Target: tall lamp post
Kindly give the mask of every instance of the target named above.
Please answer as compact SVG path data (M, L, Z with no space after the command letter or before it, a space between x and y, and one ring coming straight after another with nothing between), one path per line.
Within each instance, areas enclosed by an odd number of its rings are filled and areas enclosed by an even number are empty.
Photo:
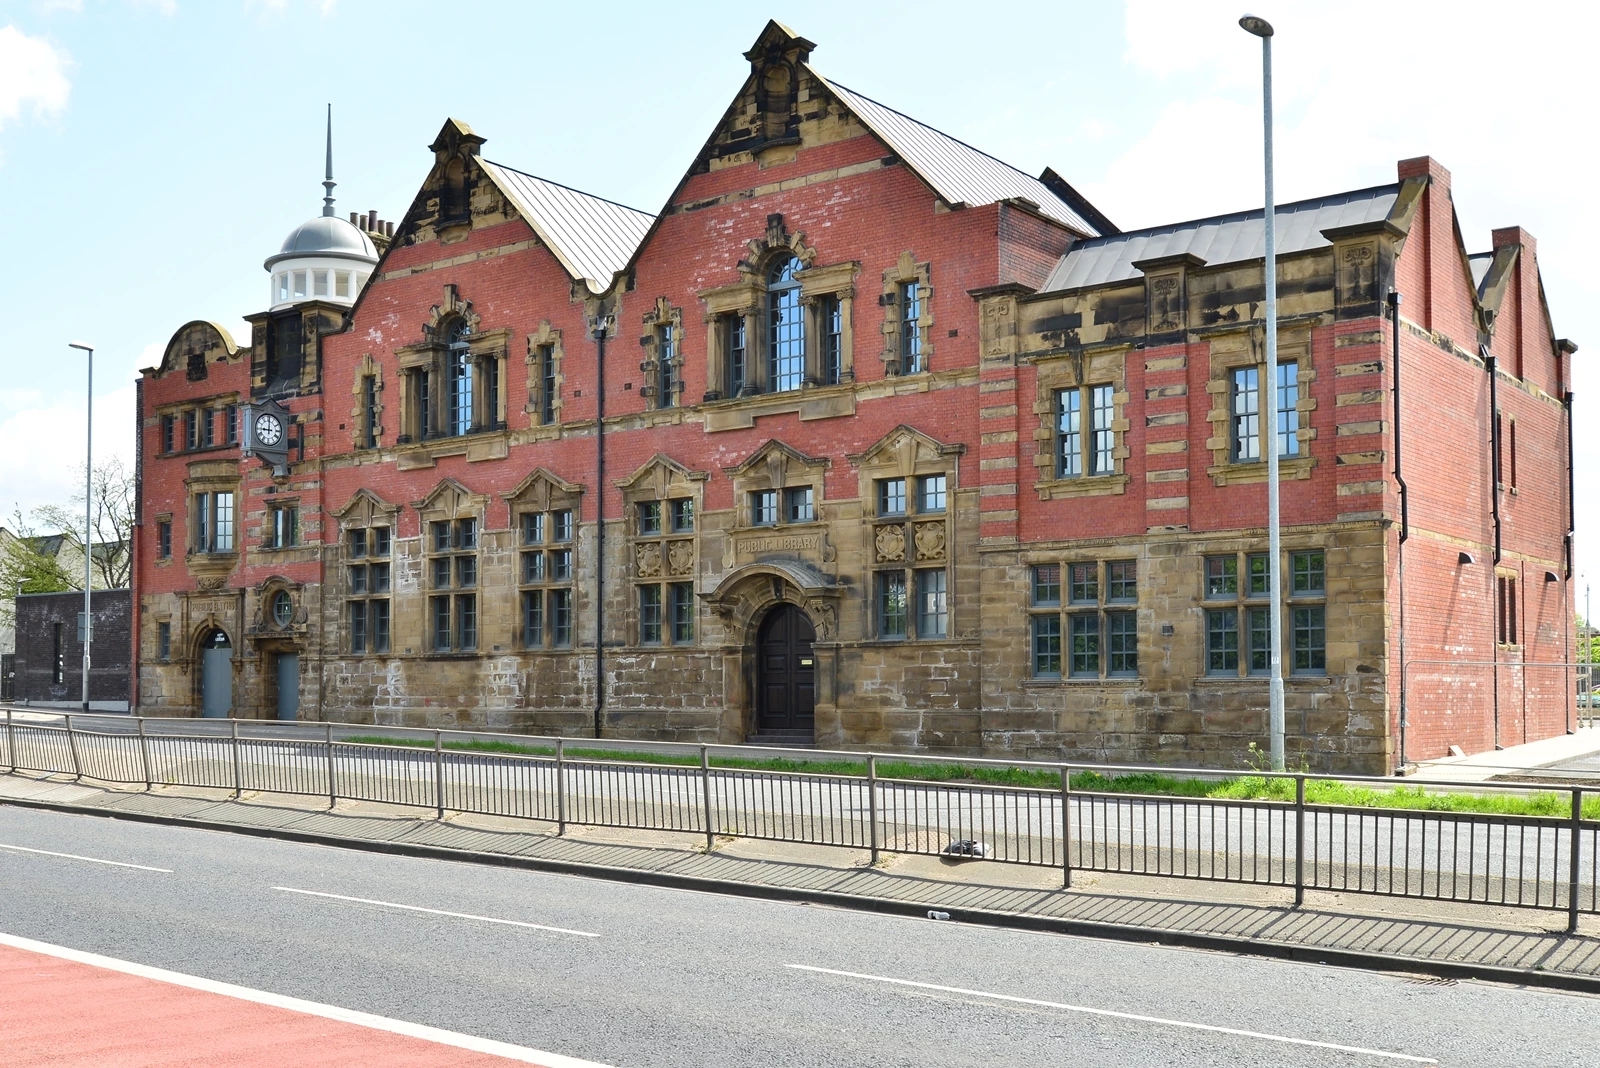
M1263 392L1270 400L1267 406L1270 430L1260 435L1267 457L1269 547L1270 629L1269 729L1271 762L1275 771L1285 769L1285 741L1284 690L1282 676L1282 608L1279 494L1279 467L1277 385L1277 296L1274 199L1271 42L1274 31L1270 23L1258 16L1244 15L1238 22L1245 31L1262 39L1265 201L1264 214L1265 236L1265 379Z
M83 650L81 671L82 675L82 711L87 714L90 709L90 678L92 627L91 593L92 587L92 421L93 345L80 341L69 342L69 347L81 350L87 354L86 424L86 477L85 522L83 549L85 558L84 601L80 633Z

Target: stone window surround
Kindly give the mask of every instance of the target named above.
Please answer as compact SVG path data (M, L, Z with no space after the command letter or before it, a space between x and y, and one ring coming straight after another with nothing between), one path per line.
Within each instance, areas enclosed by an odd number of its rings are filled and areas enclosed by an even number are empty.
M259 583L252 591L255 601L256 611L252 630L256 636L286 638L292 641L297 638L303 640L306 636L309 616L303 600L303 585L280 575L274 575ZM274 603L279 593L288 593L293 609L289 624L279 625L274 614Z
M828 508L824 500L825 474L831 467L831 459L809 457L774 438L757 448L743 463L725 469L734 487L735 516L732 530L737 532L770 531L780 528L798 529L825 526ZM811 488L812 494L813 518L808 521L792 523L787 520L783 504L783 491L792 488ZM764 490L777 491L779 500L777 524L754 524L751 509L751 494Z
M614 482L622 497L632 579L629 636L634 645L643 648L638 613L640 586L657 585L661 588L662 640L647 648L672 647L670 611L670 586L679 583L695 584L699 558L699 540L702 532L704 489L711 473L691 470L664 454L657 454L628 477ZM675 533L671 527L668 500L690 499L695 514L695 530ZM662 502L662 526L658 534L641 534L638 523L640 504L650 501ZM698 644L701 627L695 626L695 636L687 645Z
M515 610L513 647L524 652L568 654L579 649L578 620L579 535L582 499L586 491L584 485L567 482L544 468L537 468L514 490L500 495L507 506L510 537L514 555L514 577L518 593ZM536 583L523 583L522 578L521 541L522 515L537 513L547 515L568 510L572 517L572 536L570 541L560 543L572 553L571 578L553 582L548 576ZM525 645L522 621L522 593L531 590L548 591L553 589L568 589L569 593L571 639L567 645L553 645L551 638L552 629L547 615L541 646ZM547 528L545 546L554 546L553 531ZM480 616L480 648L483 621Z
M1267 475L1267 459L1239 462L1231 460L1231 371L1253 365L1259 367L1262 386L1262 439L1276 441L1276 377L1266 369L1264 329L1257 323L1245 329L1213 335L1210 341L1208 393L1211 401L1207 419L1212 430L1204 446L1211 451L1212 463L1207 470L1216 486L1265 482ZM1295 408L1300 414L1300 426L1296 433L1302 447L1300 456L1279 458L1280 479L1309 479L1317 461L1311 450L1317 431L1309 424L1317 403L1309 391L1317 376L1313 362L1311 326L1280 325L1278 363L1296 363L1299 396Z
M554 426L561 423L565 380L563 368L564 364L563 332L553 327L548 319L542 319L537 331L527 336L526 377L528 389L528 400L525 409L531 426ZM553 368L555 387L552 402L552 417L547 423L542 417L543 368L541 364L542 354L548 348Z
M1027 635L1029 672L1026 682L1035 685L1114 685L1144 677L1144 664L1136 643L1137 671L1112 673L1110 669L1109 615L1120 613L1139 614L1139 600L1112 599L1109 594L1109 564L1131 562L1136 565L1136 590L1141 594L1145 588L1142 559L1113 551L1082 556L1030 553L1024 555L1024 604L1028 619ZM1073 675L1071 669L1071 643L1070 616L1092 614L1098 618L1100 638L1097 675ZM1034 675L1033 618L1055 614L1061 621L1059 633L1061 666L1060 675ZM1058 566L1060 597L1054 605L1034 603L1033 569L1041 566ZM1097 594L1095 602L1074 602L1071 598L1071 568L1087 564L1096 567Z
M389 653L368 653L354 655L393 655L397 644L394 631L396 620L392 605L399 578L400 566L398 555L399 528L398 523L400 507L385 501L369 490L361 489L345 505L328 515L337 522L338 538L337 577L335 586L343 622L344 607L352 597L367 597L371 594L356 595L351 592L348 566L355 561L349 554L349 532L357 529L367 531L375 527L387 527L390 532L390 598L391 603ZM348 646L348 633L340 644ZM421 537L426 537L425 528Z
M1251 558L1268 556L1267 546L1250 543L1231 543L1226 546L1207 548L1196 547L1192 555L1199 567L1196 604L1200 617L1197 682L1237 681L1270 678L1270 667L1265 671L1252 671L1249 664L1250 650L1249 610L1270 609L1270 592L1251 593L1249 587L1249 565ZM1282 679L1315 682L1328 679L1332 674L1326 667L1326 645L1324 650L1325 667L1322 672L1295 672L1292 661L1292 625L1294 608L1328 605L1326 570L1328 551L1326 545L1311 543L1297 544L1298 539L1289 538L1282 545L1279 578L1283 585L1281 601L1283 646ZM1233 610L1238 612L1239 662L1236 673L1209 671L1208 631L1204 615L1211 610ZM1324 585L1321 591L1297 594L1293 592L1292 562L1295 555L1309 552L1322 553L1324 557ZM1206 560L1231 556L1237 559L1238 587L1236 593L1207 598Z
M419 581L423 607L421 647L429 657L476 656L486 647L482 613L475 609L475 647L469 650L456 649L460 626L455 598L459 596L473 596L481 609L482 557L485 542L488 496L473 493L454 479L445 478L427 496L411 505L419 518L420 552L422 571ZM450 651L436 649L433 614L432 560L438 555L433 551L432 523L469 518L476 520L476 533L477 581L468 595L455 585L455 572L448 592L436 595L452 597ZM447 554L453 558L464 554L452 548ZM391 648L398 643L391 631Z
M1034 409L1038 422L1033 434L1036 445L1033 461L1037 474L1035 489L1041 500L1124 494L1130 481L1125 465L1130 452L1127 437L1129 429L1126 366L1131 347L1124 342L1108 346L1087 347L1076 351L1024 358L1036 366L1036 397ZM1056 477L1058 438L1056 405L1058 392L1077 388L1085 392L1083 415L1088 420L1088 387L1107 384L1113 387L1113 474ZM1087 429L1083 430L1087 452Z
M639 339L644 356L638 368L646 376L639 392L651 410L671 409L681 406L685 392L684 369L685 364L684 347L685 335L682 309L671 305L665 297L658 297L650 310L642 316L644 332ZM673 343L672 376L676 396L670 400L657 396L660 377L660 349L661 333L670 329Z
M237 463L229 459L191 462L185 482L186 518L185 558L191 571L229 572L238 560L242 526L240 491L241 479ZM195 539L198 529L193 511L197 494L231 492L233 496L233 545L232 549L216 552L203 551L195 546Z
M160 555L159 532L160 525L164 523L168 524L171 537L175 540L177 527L174 522L174 513L170 512L157 513L152 520L152 524L155 534L155 549L154 564L158 567L170 567L176 554L170 551L172 547L169 543L169 553L165 556Z
M861 265L855 261L816 265L816 249L806 244L804 233L787 234L781 215L771 215L765 237L747 242L747 257L738 264L740 282L700 292L707 328L706 386L703 403L734 402L750 398L791 397L811 390L847 386L855 381L853 325L854 284ZM768 374L767 273L776 260L794 256L802 263L794 278L800 282L800 302L806 313L805 372L801 389L769 394L765 389ZM831 296L840 300L841 324L839 383L823 386L823 345L822 298ZM732 315L744 320L746 345L746 382L738 397L725 396L729 374L726 323Z
M868 572L863 578L863 594L868 600L864 617L864 642L896 645L955 641L958 620L953 547L959 487L959 456L965 452L963 444L947 445L906 425L898 426L863 453L847 457L857 470L861 516L867 532ZM946 573L946 627L944 636L922 637L917 634L919 582L917 572L942 567ZM905 573L907 600L906 636L886 638L880 634L877 575L888 570ZM890 516L877 515L878 482L899 477L906 481L906 513ZM919 513L918 479L931 475L943 475L946 480L946 505L942 513Z
M302 548L306 545L304 537L307 532L302 521L303 517L300 511L301 498L297 495L283 496L275 495L262 502L264 506L257 529L256 546L257 551L276 552ZM293 545L279 545L273 539L275 530L273 512L284 507L294 507L297 513L295 522L297 539Z
M386 408L383 397L384 389L383 366L368 352L362 355L356 366L351 392L354 398L351 411L350 436L352 447L358 450L364 450L368 447L365 441L366 411L365 383L368 378L373 379L373 409L372 413L373 435L372 448L379 448L384 436L383 414Z
M880 355L886 377L899 377L902 355L901 286L915 282L919 288L920 313L918 323L921 368L915 375L929 374L933 369L934 347L934 290L931 284L931 262L917 262L911 251L903 251L895 265L885 270L882 275L883 283L879 303L884 309L883 335L884 347Z
M183 414L188 411L207 413L214 422L230 406L240 410L241 400L238 392L234 391L199 399L188 398L156 407L153 411L153 424L157 435L156 446L151 455L159 457L234 449L239 447L239 440L228 442L226 428L219 434L214 434L213 443L189 448L185 433ZM168 451L163 448L162 420L170 416L174 421L174 449Z
M480 316L473 309L470 301L462 300L454 284L445 284L442 302L431 307L428 321L422 324L420 341L394 349L401 380L400 445L421 447L459 441L463 438L486 433L506 434L508 409L506 365L513 333L509 328L483 330ZM466 322L468 353L476 368L473 378L473 425L466 435L446 435L443 403L450 325L457 320ZM419 376L423 371L430 374L429 426L418 428ZM493 374L497 383L495 412L486 413L488 375Z

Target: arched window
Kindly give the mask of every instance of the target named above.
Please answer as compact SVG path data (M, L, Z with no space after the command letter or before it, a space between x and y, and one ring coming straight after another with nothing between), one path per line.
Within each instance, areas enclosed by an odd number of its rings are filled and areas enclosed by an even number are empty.
M791 256L774 264L768 275L768 318L770 335L768 384L770 392L798 389L802 385L805 371L805 329L803 309L800 302L801 284L795 276L802 265L798 259Z
M446 355L447 393L446 432L451 435L462 435L471 431L473 420L473 364L466 338L470 330L465 320L457 320L448 331L448 351Z

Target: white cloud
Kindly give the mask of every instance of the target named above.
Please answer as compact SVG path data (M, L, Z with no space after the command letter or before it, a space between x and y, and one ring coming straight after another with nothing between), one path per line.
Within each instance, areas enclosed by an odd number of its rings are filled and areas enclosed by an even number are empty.
M1278 0L1257 10L1272 21L1277 193L1280 202L1395 181L1395 163L1403 158L1429 154L1452 171L1452 194L1469 251L1488 249L1491 228L1521 224L1534 235L1557 333L1600 348L1600 278L1586 268L1600 219L1592 187L1600 161L1600 135L1588 113L1600 87L1600 67L1589 54L1600 33L1600 6L1525 0L1511 9L1481 0L1459 0L1448 6L1392 0ZM1128 229L1261 205L1261 43L1236 26L1247 0L1126 0L1126 73L1170 96L1143 135L1107 165L1099 181L1082 180L1079 189ZM1587 566L1600 567L1589 532L1600 528L1600 434L1587 430L1595 422L1580 409L1575 440L1578 524ZM1575 391L1580 398L1600 395L1600 366L1580 352L1574 365Z
M47 402L37 390L0 391L0 456L27 457L27 462L0 465L0 515L10 515L14 505L26 511L43 504L63 504L71 498L81 477L85 445L86 415L81 383L77 389L58 393ZM94 454L98 462L116 455L132 470L135 453L135 389L133 380L138 368L159 362L164 348L163 342L147 345L137 360L111 361L97 352L94 409Z
M29 105L36 117L55 115L66 107L71 85L64 73L69 61L67 56L43 39L26 35L12 25L0 26L0 128L16 120Z

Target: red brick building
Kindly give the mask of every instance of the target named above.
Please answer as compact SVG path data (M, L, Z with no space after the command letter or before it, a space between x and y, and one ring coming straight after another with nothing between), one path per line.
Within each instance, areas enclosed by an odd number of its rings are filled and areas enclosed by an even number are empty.
M1283 458L1285 671L1291 760L1319 768L1383 772L1401 762L1404 675L1406 760L1561 732L1574 700L1562 662L1570 639L1570 358L1575 347L1553 337L1531 236L1496 230L1489 253L1469 254L1454 220L1448 172L1427 158L1401 162L1396 183L1279 207L1280 365L1262 364L1262 212L1122 233L1050 169L1036 179L827 79L810 64L811 43L771 23L748 53L751 75L659 214L642 213L484 159L482 136L447 121L416 199L398 222L312 220L270 262L274 300L244 347L203 321L186 325L142 381L136 673L146 713L219 712L729 742L758 737L952 752L1233 765L1265 732L1265 433ZM288 415L287 436L256 438L255 419Z

